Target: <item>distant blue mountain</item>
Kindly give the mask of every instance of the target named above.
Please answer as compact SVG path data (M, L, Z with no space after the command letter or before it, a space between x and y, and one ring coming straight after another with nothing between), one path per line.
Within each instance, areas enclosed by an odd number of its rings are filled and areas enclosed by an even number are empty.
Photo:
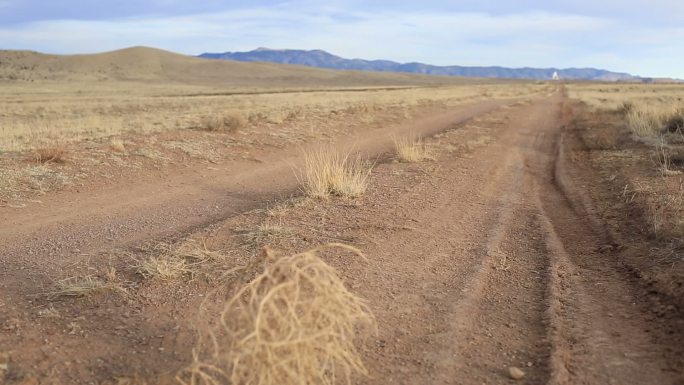
M298 65L343 70L379 71L386 72L401 72L421 74L487 78L531 79L540 80L550 80L556 71L561 79L576 80L617 81L640 81L645 80L633 75L592 68L569 68L565 69L549 68L511 68L495 66L487 67L459 66L438 66L415 62L411 63L401 63L385 60L346 59L321 50L279 50L264 48L259 48L253 51L245 52L203 53L199 57L211 59L231 60L246 62L266 62Z

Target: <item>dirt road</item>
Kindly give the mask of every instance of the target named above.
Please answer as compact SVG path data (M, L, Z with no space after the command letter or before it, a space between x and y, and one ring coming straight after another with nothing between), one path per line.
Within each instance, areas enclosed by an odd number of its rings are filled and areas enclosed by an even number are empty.
M368 300L379 324L379 335L362 349L372 376L357 382L372 384L477 384L510 383L509 367L514 366L526 373L521 382L533 384L684 384L681 362L681 329L649 316L645 290L621 269L614 255L599 252L607 242L597 222L583 206L580 186L576 186L563 155L561 93L526 104L502 108L503 102L481 103L428 119L366 133L363 137L341 139L339 146L354 145L369 156L390 151L392 134L411 132L437 136L430 142L437 151L436 161L417 166L380 161L374 170L369 193L353 205L334 201L323 208L316 202L283 217L286 224L319 223L318 233L327 232L344 239L358 240L370 260L364 267L337 265L354 291ZM191 301L155 303L155 297L141 295L127 304L142 310L125 318L134 335L125 337L112 331L118 318L94 302L60 304L60 309L72 308L60 322L35 317L35 306L45 307L44 300L35 297L51 278L93 264L93 254L216 225L215 237L223 236L221 224L240 214L298 192L294 171L301 162L302 149L259 153L260 163L248 162L203 170L189 170L133 186L126 184L87 196L64 193L25 211L0 211L0 291L0 320L7 330L0 334L0 352L7 351L21 371L50 383L102 381L131 370L154 374L171 372L190 359L188 338L173 341L171 347L142 351L131 346L140 337L177 331ZM69 317L77 321L88 337L74 340ZM489 120L458 126L468 119L490 113ZM66 355L75 360L68 369L58 362ZM472 143L470 151L453 150L464 143ZM199 294L196 288L173 292Z
M525 371L527 383L578 384L674 384L683 382L681 363L674 352L674 337L650 315L645 295L620 268L613 256L597 252L606 242L584 212L578 211L573 192L558 187L572 185L564 168L564 160L558 157L561 134L559 95L507 113L510 123L497 130L496 142L475 151L471 158L448 160L427 182L388 202L382 211L394 213L410 210L410 221L416 229L374 238L370 256L377 277L389 277L368 283L372 287L364 293L377 306L376 313L380 320L387 320L393 327L383 327L382 348L373 350L375 369L382 374L367 383L432 383L454 384L509 383L508 368L512 365Z

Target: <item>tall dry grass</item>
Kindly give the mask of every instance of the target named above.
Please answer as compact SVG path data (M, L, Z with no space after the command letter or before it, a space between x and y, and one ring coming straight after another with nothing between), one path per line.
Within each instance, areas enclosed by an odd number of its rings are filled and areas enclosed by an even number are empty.
M668 132L675 132L684 129L684 108L680 105L674 104L648 105L641 104L637 105L632 105L627 112L627 119L630 130L640 136L644 137L649 136L653 137Z
M399 160L403 162L418 162L431 159L433 158L429 150L421 138L415 138L411 136L399 137L394 138L395 151Z
M375 330L374 319L366 303L348 290L334 268L325 263L318 254L325 250L342 248L362 258L363 254L355 248L340 244L329 244L302 253L286 256L278 256L271 252L266 253L264 270L250 282L238 290L226 304L215 328L208 330L209 354L202 355L202 345L196 350L195 363L178 375L179 381L186 385L249 384L272 385L289 385L312 384L331 385L343 382L349 383L353 373L368 374L356 346L359 330Z
M339 196L347 198L352 198L360 196L366 191L372 166L358 156L354 156L350 153L340 153L330 149L319 149L305 154L305 164L303 173L299 178L306 195L315 198L326 199L331 196Z

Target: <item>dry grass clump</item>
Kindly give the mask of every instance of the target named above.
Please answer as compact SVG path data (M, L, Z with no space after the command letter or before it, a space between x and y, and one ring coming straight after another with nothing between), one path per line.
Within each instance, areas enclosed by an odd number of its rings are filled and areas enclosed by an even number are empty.
M664 133L671 132L680 132L684 127L684 108L678 106L674 105L646 105L632 106L627 112L627 118L629 127L633 132L639 136L657 136Z
M672 237L681 239L681 237L684 232L684 186L680 185L675 189L664 189L647 197L646 213L650 224L651 234L657 238L663 238Z
M154 278L162 280L173 280L179 278L190 271L185 260L173 255L164 255L160 256L153 256L139 263L137 271L146 278Z
M320 149L306 154L304 172L300 179L306 194L311 197L326 199L331 195L352 198L360 196L366 191L370 172L372 167L358 157L352 157L350 153L341 154L331 150Z
M208 249L205 242L193 239L189 239L179 244L174 244L160 243L154 246L149 252L152 256L137 262L137 270L143 277L151 279L170 280L175 280L187 275L193 275L200 273L204 270L210 271L215 269L220 270L226 259L225 255L218 251L212 251Z
M681 175L682 172L673 168L675 162L674 161L671 151L664 136L660 136L658 139L658 143L655 146L655 162L662 176L670 176Z
M256 228L242 232L242 236L247 239L247 244L251 247L256 247L264 244L265 243L287 238L293 235L292 229L279 224L271 224L266 223L258 225Z
M433 159L427 147L420 138L415 139L411 137L403 137L399 138L394 138L395 151L399 160L403 162L410 162L408 163L419 162L425 160Z
M47 293L48 297L52 299L63 297L84 297L99 293L112 292L125 295L128 293L116 279L115 273L112 269L105 280L94 276L76 277L69 278L56 282L54 290Z
M235 114L228 114L224 115L218 115L206 116L201 119L200 126L199 128L206 131L217 131L236 132L240 129L246 127L246 121L242 116Z
M66 149L62 146L51 146L47 147L43 147L37 148L33 150L33 159L38 163L64 163L66 160Z
M112 138L110 141L109 146L112 151L119 153L124 153L126 152L126 148L124 143L123 140L116 138Z
M196 355L195 363L179 375L179 382L190 385L219 384L259 384L264 385L335 384L338 379L349 383L352 373L368 374L356 347L357 332L363 328L374 328L374 319L365 301L349 292L335 270L324 262L318 254L322 249L341 248L363 257L362 253L353 247L340 244L329 244L305 252L288 256L277 256L267 251L263 272L239 290L226 304L215 329L208 331L213 348L206 359Z
M189 239L174 248L171 252L178 257L188 260L191 265L214 263L221 263L225 261L226 255L219 251L209 250L206 244L206 240Z

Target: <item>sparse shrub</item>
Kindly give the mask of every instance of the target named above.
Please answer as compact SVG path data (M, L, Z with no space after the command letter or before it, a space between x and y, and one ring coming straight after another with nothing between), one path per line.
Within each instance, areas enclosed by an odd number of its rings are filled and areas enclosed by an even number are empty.
M220 115L206 116L201 119L200 125L200 129L207 131L217 131L236 132L245 127L246 123L245 119L241 116L236 114L228 114L224 115Z
M403 137L401 138L395 138L394 141L395 149L398 159L403 162L419 162L424 160L433 159L428 149L419 137L417 140L410 137Z
M366 303L347 289L335 270L321 259L317 253L326 249L341 248L348 250L363 258L361 252L352 247L339 244L330 244L301 253L288 256L278 256L266 250L263 271L238 291L226 304L216 325L206 330L211 343L208 352L201 344L196 350L195 363L178 375L180 383L191 385L241 384L282 385L317 384L327 385L348 382L353 373L368 374L354 343L360 330L375 330L374 319Z
M640 136L657 136L666 132L677 132L684 128L684 109L672 105L667 106L644 106L634 107L627 113L628 122L630 129L636 134Z
M48 147L42 147L34 149L33 153L33 157L36 162L41 163L64 163L66 160L66 149L62 146L50 146Z
M121 139L113 138L110 141L109 146L112 151L119 153L125 153L126 151L125 145L123 141Z
M327 199L330 195L352 198L361 196L366 190L371 169L369 165L358 157L352 157L349 153L341 154L330 149L322 149L306 154L305 161L305 169L301 181L305 193L310 197Z

